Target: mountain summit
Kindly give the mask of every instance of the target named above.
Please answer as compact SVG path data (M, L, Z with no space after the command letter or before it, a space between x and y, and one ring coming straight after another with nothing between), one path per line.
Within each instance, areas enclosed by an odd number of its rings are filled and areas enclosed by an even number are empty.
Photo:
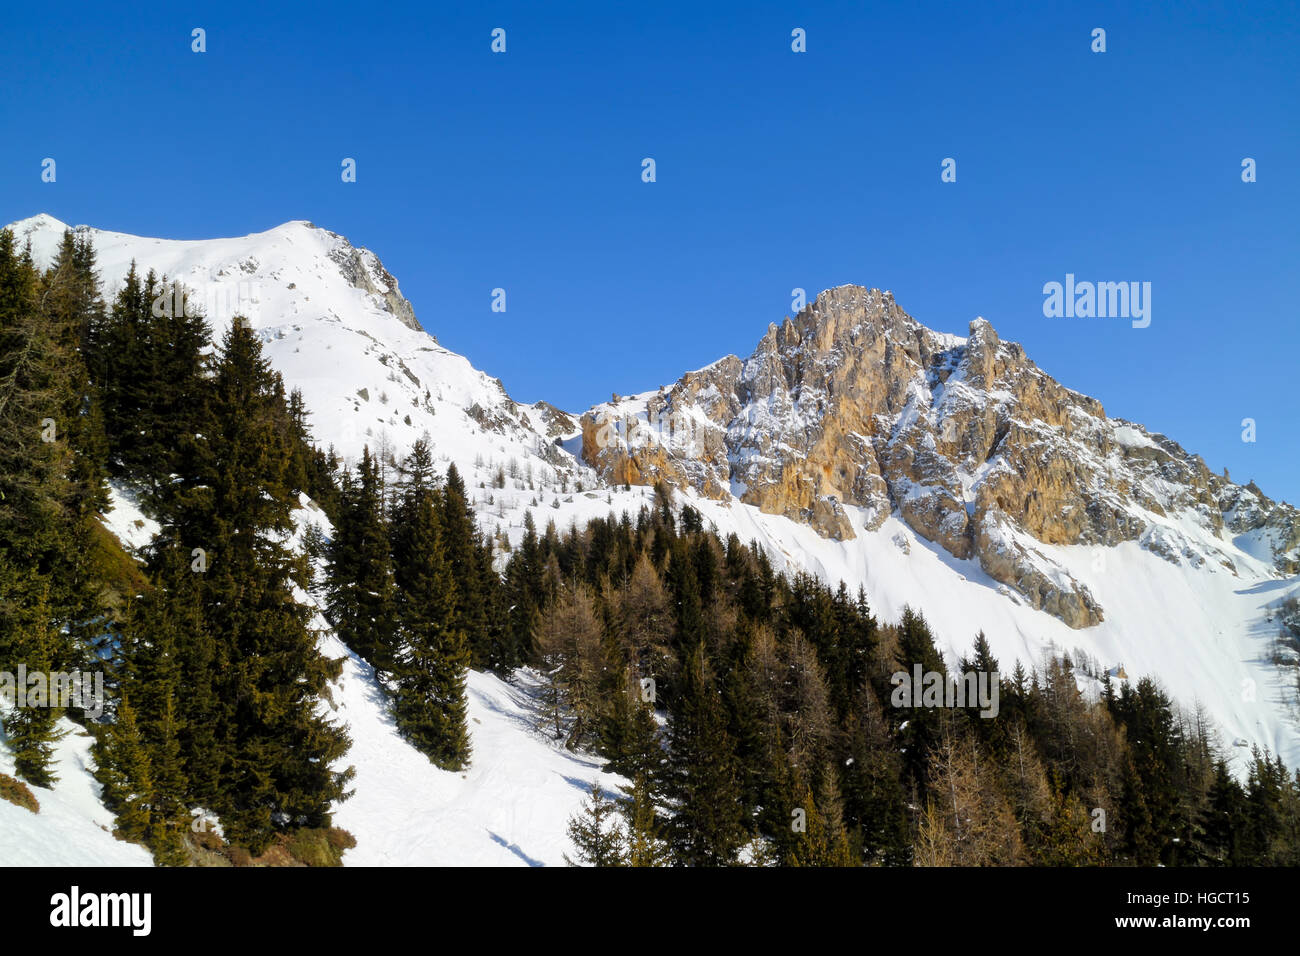
M1075 629L1103 621L1104 609L1090 589L1038 545L1114 545L1134 540L1153 555L1175 565L1218 566L1235 575L1238 551L1267 556L1280 575L1300 572L1300 512L1209 472L1203 460L1162 435L1106 415L1100 402L1061 385L1035 365L1018 344L1001 341L988 320L974 320L965 339L928 330L900 308L888 292L848 285L823 292L797 316L772 325L746 361L731 355L651 396L597 407L583 417L583 456L607 481L682 483L715 500L735 499L809 525L822 536L842 541L878 530L892 513L957 559L976 559L987 575Z

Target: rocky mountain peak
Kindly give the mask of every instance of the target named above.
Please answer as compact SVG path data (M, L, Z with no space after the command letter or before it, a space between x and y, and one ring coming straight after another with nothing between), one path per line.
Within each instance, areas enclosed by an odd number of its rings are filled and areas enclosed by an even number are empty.
M887 291L845 284L822 292L794 317L769 327L747 360L730 356L648 398L597 407L583 416L583 458L609 480L637 484L664 480L718 500L737 500L808 525L825 537L843 541L878 530L892 513L958 560L972 560L1012 595L1076 628L1098 624L1105 614L1089 589L1050 555L1052 547L1138 543L1168 561L1217 564L1233 572L1227 533L1255 535L1284 574L1300 565L1300 514L1209 473L1201 459L1137 425L1107 418L1101 402L1068 389L1037 368L1018 343L1003 341L984 317L971 321L966 339L929 330L907 314ZM1187 519L1204 534L1192 541L1174 518Z

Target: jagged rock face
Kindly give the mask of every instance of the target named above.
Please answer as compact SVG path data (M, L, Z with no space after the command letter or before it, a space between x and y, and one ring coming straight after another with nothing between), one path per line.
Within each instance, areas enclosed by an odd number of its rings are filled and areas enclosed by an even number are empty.
M646 484L662 480L716 499L734 498L808 524L824 536L844 540L876 530L894 510L914 530L960 559L974 558L989 575L1074 628L1102 621L1103 612L1088 589L1032 544L1113 546L1131 539L1171 561L1189 560L1189 544L1152 525L1168 514L1190 512L1203 527L1264 536L1284 574L1300 567L1300 513L1211 474L1202 461L1163 436L1106 415L1100 402L1064 387L1036 367L1018 344L1002 342L984 319L972 321L967 339L932 332L907 315L887 292L846 285L823 293L795 318L771 325L748 360L728 356L665 390L600 406L582 416L583 457L610 482Z
M407 327L418 331L422 330L411 304L399 291L398 282L387 270L375 254L367 249L353 247L343 236L325 231L338 242L329 253L330 258L339 266L341 272L353 286L375 296L383 303L383 307Z
M531 406L541 426L547 436L553 439L571 435L579 428L577 421L574 417L545 401L538 401Z

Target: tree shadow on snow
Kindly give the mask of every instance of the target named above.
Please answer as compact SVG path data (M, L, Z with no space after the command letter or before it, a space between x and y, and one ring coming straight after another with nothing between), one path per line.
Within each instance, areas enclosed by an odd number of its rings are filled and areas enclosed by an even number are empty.
M529 867L542 867L546 865L541 861L530 857L515 844L508 841L496 833L489 830L488 833L492 840L505 848L525 862Z

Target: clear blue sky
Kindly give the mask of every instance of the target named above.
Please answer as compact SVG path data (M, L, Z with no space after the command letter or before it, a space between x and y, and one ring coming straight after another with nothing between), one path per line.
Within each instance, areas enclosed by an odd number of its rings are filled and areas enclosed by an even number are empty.
M0 36L0 221L46 212L69 222L174 239L240 235L307 218L374 250L397 277L427 328L527 401L543 398L570 409L658 385L730 352L747 355L768 325L790 311L790 292L851 282L891 289L902 306L931 328L961 333L980 314L1064 384L1101 398L1109 413L1140 421L1275 496L1300 503L1300 360L1300 5L1289 3L1101 4L851 3L223 3L9 4ZM1041 286L1070 272L1082 279L1152 282L1152 326L1137 331L1124 319L1045 319ZM40 183L40 160L58 159L58 183ZM357 158L358 183L340 182L341 158ZM492 288L507 288L508 312L489 311ZM492 28L507 29L507 54L489 51ZM190 52L191 28L206 28L208 52ZM957 183L940 183L942 158L957 159ZM1258 183L1242 183L1240 161L1257 159ZM807 30L807 54L790 52L793 28ZM1244 417L1257 419L1258 443L1241 442ZM1090 51L1093 27L1107 30L1107 53ZM657 160L657 183L640 181L644 156Z

